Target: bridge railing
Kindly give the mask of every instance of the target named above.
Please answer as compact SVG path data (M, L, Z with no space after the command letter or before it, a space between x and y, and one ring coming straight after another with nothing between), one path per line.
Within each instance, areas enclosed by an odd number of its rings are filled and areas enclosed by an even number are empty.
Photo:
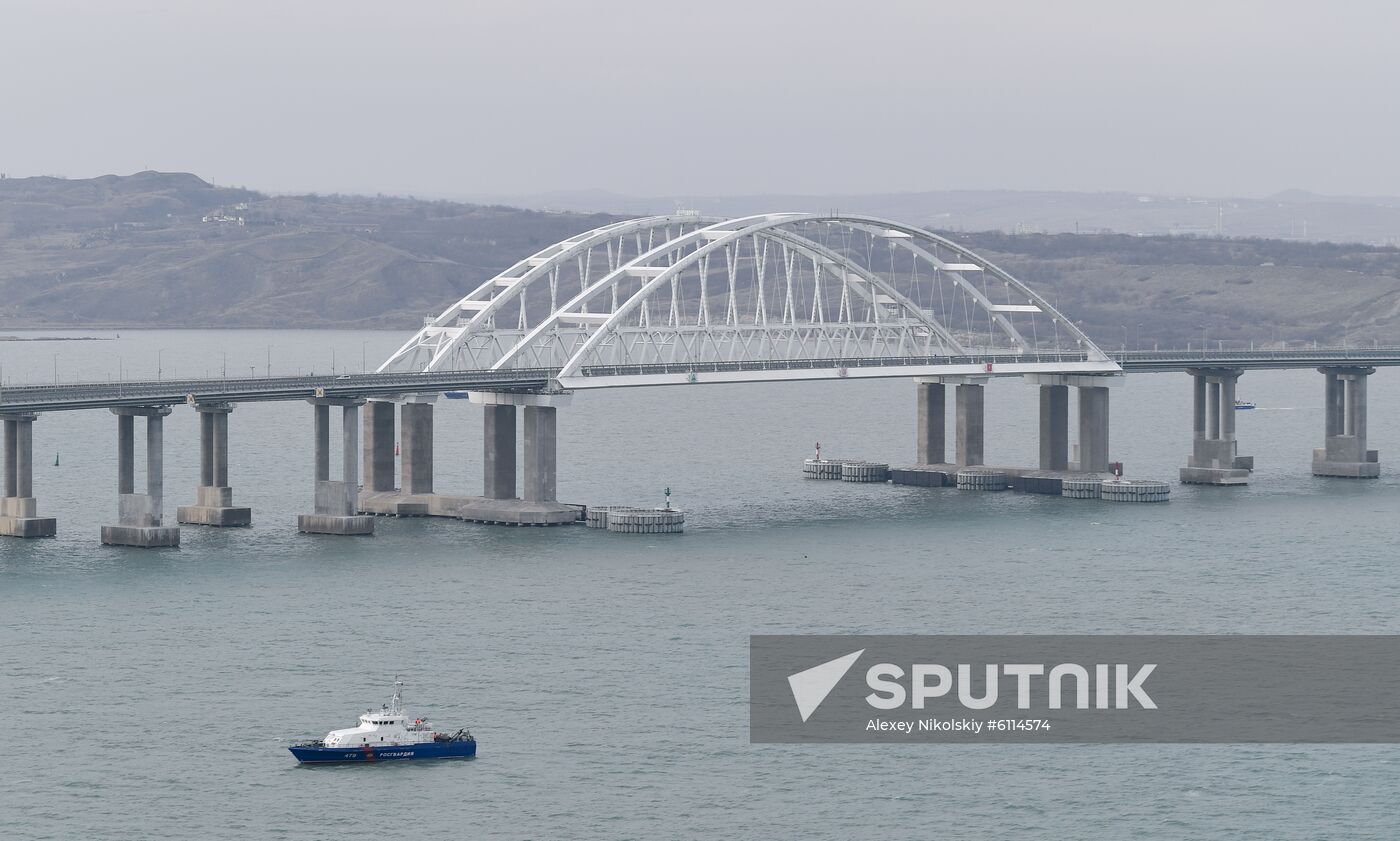
M1088 361L1088 353L1056 353L1044 354L1025 353L1021 354L984 354L957 356L847 358L663 363L651 363L631 365L590 366L581 369L583 376L620 376L658 374L712 373L753 371L821 370L825 369L949 365L976 365L1006 363L1055 363Z
M53 406L84 403L101 405L103 401L128 405L144 400L154 404L182 403L191 394L198 400L243 399L291 399L314 396L319 388L331 397L368 393L382 394L439 391L497 385L504 387L543 387L555 373L552 369L498 370L375 373L317 376L249 377L44 384L0 387L0 411L20 411L37 406Z

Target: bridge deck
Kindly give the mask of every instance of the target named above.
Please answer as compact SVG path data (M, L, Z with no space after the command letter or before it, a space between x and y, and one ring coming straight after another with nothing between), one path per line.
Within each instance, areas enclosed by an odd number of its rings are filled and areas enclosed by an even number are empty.
M1193 368L1231 368L1247 370L1308 368L1328 366L1351 367L1379 367L1400 366L1400 346L1374 348L1317 348L1297 350L1266 350L1188 351L1179 350L1114 352L1108 354L1126 372L1178 372Z
M537 392L551 388L557 369L526 369L400 373L347 374L336 377L314 376L229 378L12 386L0 388L0 414L134 406L172 405L191 401L205 403L303 400L314 397L366 397L465 390ZM881 376L911 376L944 367L994 366L986 372L993 376L1006 374L1001 368L1013 364L1066 365L1066 370L1087 361L1083 354L984 355L961 357L896 357L872 359L821 359L628 365L584 368L584 379L595 377L612 385L655 384L654 376L696 373L732 374L744 372L762 375L751 379L784 379L783 372L801 374L793 379L810 379L813 371L829 370L836 379L844 369L882 369ZM1336 366L1375 367L1400 366L1400 347L1368 349L1328 348L1279 351L1132 351L1109 354L1126 373L1178 372L1193 368L1279 369Z

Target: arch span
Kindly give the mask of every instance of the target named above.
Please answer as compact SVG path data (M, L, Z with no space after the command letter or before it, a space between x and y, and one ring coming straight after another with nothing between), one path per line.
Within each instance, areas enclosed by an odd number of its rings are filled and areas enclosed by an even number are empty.
M543 249L480 287L432 320L379 370L550 368L564 388L679 382L832 377L1049 373L1115 373L1119 367L1049 302L1006 271L955 242L917 227L870 216L779 213L718 220L689 215L653 217L605 226ZM531 288L547 289L548 294L526 297ZM562 267L574 269L561 281Z

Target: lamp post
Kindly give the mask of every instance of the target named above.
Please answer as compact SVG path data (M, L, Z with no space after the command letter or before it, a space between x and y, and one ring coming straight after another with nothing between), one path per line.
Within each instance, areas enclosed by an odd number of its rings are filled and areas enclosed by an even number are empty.
M157 379L159 382L162 378L163 373L162 356L165 349L161 348L157 351L158 357L158 364Z

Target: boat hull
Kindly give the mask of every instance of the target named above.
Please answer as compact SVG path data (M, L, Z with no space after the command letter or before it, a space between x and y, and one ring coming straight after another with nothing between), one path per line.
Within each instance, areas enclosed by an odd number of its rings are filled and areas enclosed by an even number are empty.
M476 753L476 742L471 740L448 742L429 742L407 745L393 745L334 748L303 746L295 746L288 748L300 763L307 764L350 763L459 758L473 758Z

